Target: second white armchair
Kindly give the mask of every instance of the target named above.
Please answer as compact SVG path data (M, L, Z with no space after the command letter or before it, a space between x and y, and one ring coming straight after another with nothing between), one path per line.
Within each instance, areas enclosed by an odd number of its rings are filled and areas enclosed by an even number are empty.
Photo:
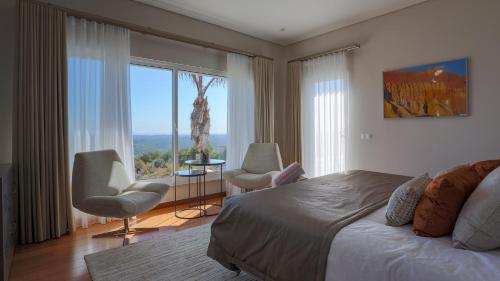
M223 174L224 179L229 183L242 189L243 192L271 187L273 177L283 170L283 165L278 144L272 143L250 143L241 168L227 171Z

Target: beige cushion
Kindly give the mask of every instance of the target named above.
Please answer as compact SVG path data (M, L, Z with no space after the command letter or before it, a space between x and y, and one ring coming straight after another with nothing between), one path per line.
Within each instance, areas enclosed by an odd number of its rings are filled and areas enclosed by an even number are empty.
M489 174L484 179L474 191L467 200L462 209L457 220L453 233L453 247L472 250L483 251L492 250L500 247L500 168L497 168Z
M164 198L163 197L167 192L169 188L169 186L165 184L154 182L140 181L132 184L124 191L135 191L152 192L157 193L160 197Z
M223 172L223 179L226 180L230 181L235 177L244 173L248 173L244 170L240 169L234 169L232 170L228 170Z
M273 143L253 143L250 144L244 159L241 169L228 170L223 173L223 178L231 184L241 188L254 190L271 187L273 177L283 170L282 162L278 145Z
M387 224L391 226L402 226L412 221L414 216L415 210L419 201L427 186L432 180L427 173L426 174L416 177L398 187L392 194L388 203L386 214Z
M76 153L73 167L72 190L72 197L73 205L77 208L82 201L91 196L99 195L100 196L113 196L122 193L131 183L124 167L117 153L113 150L104 150L100 151Z
M274 171L264 174L244 173L236 176L230 180L230 183L239 187L242 188L255 190L264 188L271 187L272 183L272 178L280 172L278 171Z
M96 196L90 197L84 200L81 205L80 210L86 213L104 217L127 218L146 212L154 208L160 201L162 197L157 192L146 192L130 191L116 196Z

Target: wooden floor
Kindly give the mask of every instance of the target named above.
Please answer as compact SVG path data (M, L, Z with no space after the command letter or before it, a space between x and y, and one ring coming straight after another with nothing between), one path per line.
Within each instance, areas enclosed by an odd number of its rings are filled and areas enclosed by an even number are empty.
M73 233L62 238L31 245L17 245L9 280L18 281L22 280L31 281L38 281L79 280L91 280L84 261L84 255L122 246L123 239L117 238L91 238L92 235L116 229L122 225L122 221L114 221L104 225L98 224L93 225L86 229L79 228ZM189 220L175 218L172 207L168 207L151 211L138 217L135 221L138 227L160 227L159 231L134 236L130 237L130 243L170 234L178 231L212 222L215 216ZM209 203L218 203L221 198L209 200ZM210 211L217 211L219 207L213 207ZM187 212L182 215L195 215Z

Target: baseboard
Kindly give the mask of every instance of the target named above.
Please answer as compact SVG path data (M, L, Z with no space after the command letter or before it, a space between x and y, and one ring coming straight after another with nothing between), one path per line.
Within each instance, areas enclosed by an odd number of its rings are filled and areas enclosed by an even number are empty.
M176 204L179 205L198 202L197 201L199 200L198 197L193 197L195 198L177 200ZM163 202L157 205L154 209L160 209L164 208L173 207L174 205L174 201L170 201L168 202ZM205 196L206 200L218 198L227 196L226 195L226 192L221 192L223 193L218 193L210 194Z

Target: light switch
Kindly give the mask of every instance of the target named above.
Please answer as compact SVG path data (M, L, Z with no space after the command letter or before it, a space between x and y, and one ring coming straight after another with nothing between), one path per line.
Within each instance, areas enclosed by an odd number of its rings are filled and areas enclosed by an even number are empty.
M361 133L361 140L371 140L373 137L374 136L370 133Z

